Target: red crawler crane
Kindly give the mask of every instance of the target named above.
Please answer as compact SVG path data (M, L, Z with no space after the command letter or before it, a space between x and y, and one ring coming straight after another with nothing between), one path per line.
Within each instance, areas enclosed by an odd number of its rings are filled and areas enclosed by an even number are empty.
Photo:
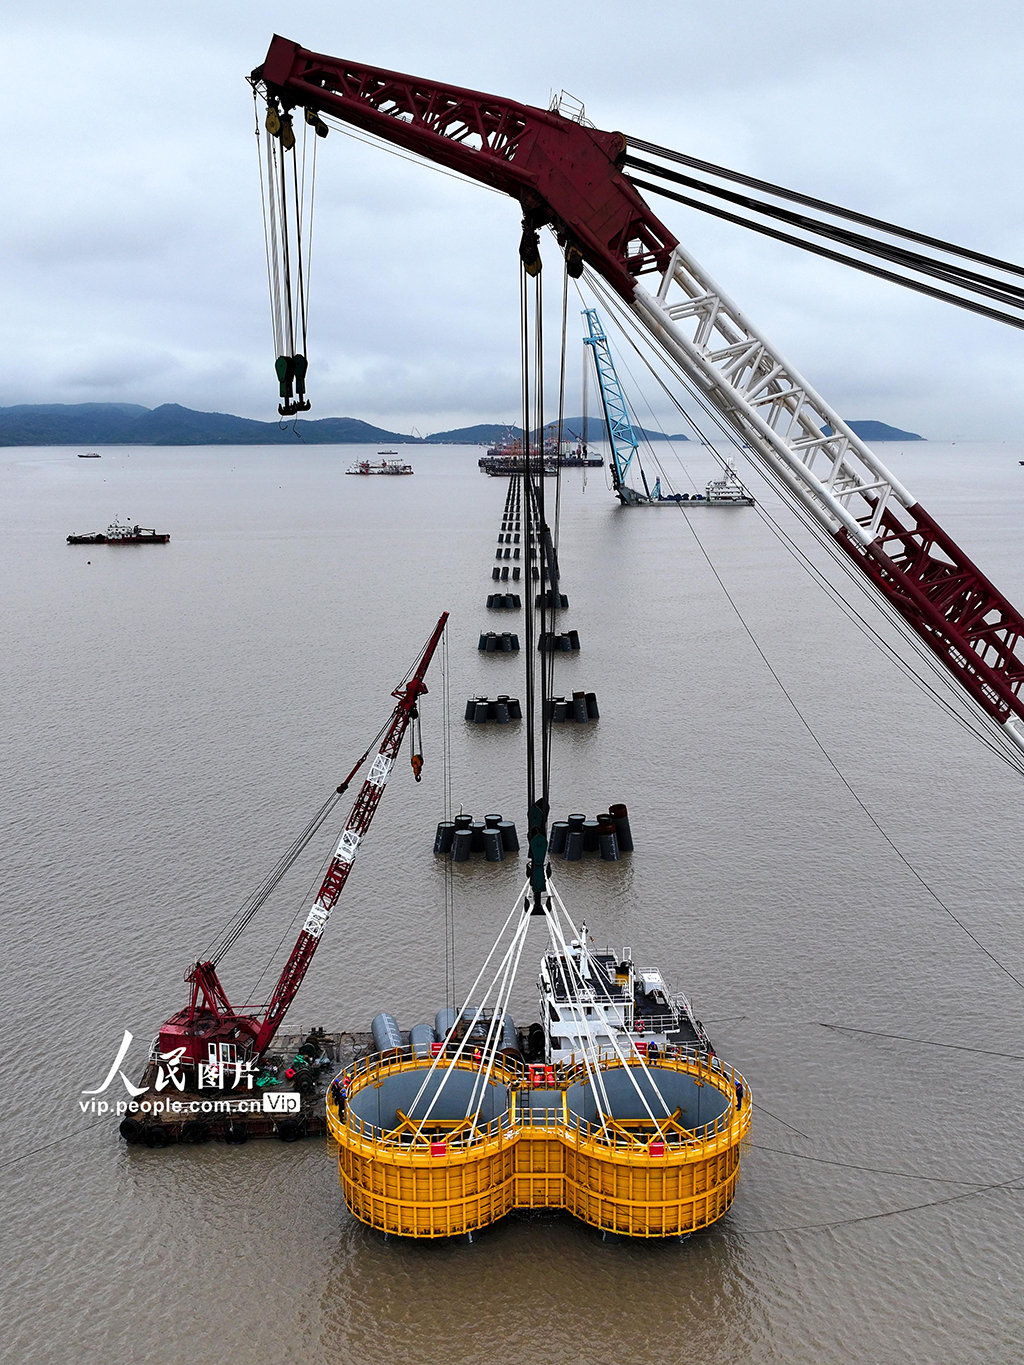
M179 1065L192 1069L203 1063L226 1067L240 1060L261 1058L270 1044L300 986L350 872L357 852L377 809L408 726L417 716L417 699L428 690L423 680L449 616L443 612L409 679L391 693L398 700L366 780L361 787L325 877L263 1014L244 1015L233 1011L216 971L217 959L195 962L185 974L191 989L189 1004L162 1025L159 1036L159 1050L166 1055L184 1049ZM419 778L415 753L413 768Z
M998 722L1014 745L1024 750L1024 619L845 422L752 324L652 212L622 168L633 163L623 134L598 130L562 113L309 51L278 36L250 80L268 98L268 129L275 137L290 109L301 106L321 136L329 131L319 114L332 116L518 199L523 212L522 261L532 275L540 269L537 230L550 224L565 253L568 274L578 277L587 263L620 296L670 362L746 443L749 455L793 508L833 539L940 660L974 702ZM651 291L639 279L654 276Z

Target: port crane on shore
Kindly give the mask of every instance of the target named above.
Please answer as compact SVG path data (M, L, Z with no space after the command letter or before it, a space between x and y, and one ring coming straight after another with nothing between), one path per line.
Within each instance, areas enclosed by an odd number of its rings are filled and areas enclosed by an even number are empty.
M295 154L290 111L300 108L318 136L326 136L328 116L515 198L523 213L520 260L530 276L540 271L539 230L548 225L562 248L569 278L592 272L639 326L672 373L738 436L755 465L805 523L840 550L1010 742L1018 762L1024 747L1024 619L901 482L744 314L651 210L637 186L1016 327L1024 327L1024 310L1024 287L978 273L976 265L1024 276L1019 267L787 191L587 123L580 110L542 109L508 99L317 53L276 35L262 64L250 76L255 91L267 100L267 135ZM748 197L636 156L637 151L734 181L972 262L972 268L946 262L778 207L762 207ZM755 211L926 277L917 279L738 217L720 201ZM718 203L679 193L679 187L716 197ZM626 170L660 178L661 185L637 179Z
M367 751L285 856L220 936L213 954L191 965L184 976L190 988L189 1004L162 1024L158 1039L159 1053L194 1075L200 1064L213 1068L215 1074L244 1061L259 1061L264 1056L302 983L382 797L407 729L413 724L412 767L418 782L422 765L421 744L418 740L419 698L427 692L424 678L449 617L443 612L408 678L391 693L398 702L379 736L379 748L354 803L319 890L310 907L291 952L263 1012L250 1014L233 1010L217 973L218 963L311 838L369 756Z

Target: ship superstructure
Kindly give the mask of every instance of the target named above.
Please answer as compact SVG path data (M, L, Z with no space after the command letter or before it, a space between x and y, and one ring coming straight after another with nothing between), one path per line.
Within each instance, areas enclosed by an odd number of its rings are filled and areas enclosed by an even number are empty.
M598 1058L632 1052L639 1043L651 1059L673 1047L701 1049L713 1054L710 1041L685 994L672 991L659 970L653 968L637 969L630 947L624 947L620 956L609 951L594 953L585 947L586 924L582 928L584 940L572 939L567 954L554 947L542 957L538 984L547 1062L573 1064L586 1050Z

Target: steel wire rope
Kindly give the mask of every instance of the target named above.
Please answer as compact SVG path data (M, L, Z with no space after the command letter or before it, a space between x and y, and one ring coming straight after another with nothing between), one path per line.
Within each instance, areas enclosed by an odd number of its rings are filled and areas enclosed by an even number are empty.
M541 598L541 637L545 634L546 613L550 605L551 616L550 645L557 628L557 614L561 606L560 563L558 553L562 489L562 469L561 456L563 436L566 371L568 280L567 263L563 260L563 276L557 425L556 430L554 526L546 526L543 510L540 517L544 546L539 587ZM545 827L549 816L552 751L555 662L555 651L553 647L542 653L542 783ZM545 466L544 428L540 425L540 466L539 476L542 498L545 484ZM538 343L537 367L542 376L544 360L542 338ZM551 563L547 564L547 548L551 548ZM543 424L543 410L538 415Z
M987 948L942 899L923 876L902 852L870 810L826 749L764 652L720 575L691 521L684 517L688 528L725 597L769 673L812 740L856 804L893 852L934 901L961 929L990 960L1019 988L1024 989L1024 982Z
M293 356L295 352L294 318L292 302L293 290L291 276L290 239L287 199L286 149L281 144L280 151L281 163L278 183L280 232L282 248L283 290L285 304L284 327L285 354Z
M866 1165L775 1148L752 1142L748 1145L752 1149L785 1156L820 1164L825 1164L868 1173L885 1175L934 1183L941 1183L968 1186L975 1190L985 1188L986 1182L963 1180L945 1177L933 1176Z
M850 1032L894 1040L899 1040L942 1049L963 1051L977 1055L991 1056L997 1058L1024 1061L1024 1054L1012 1054L960 1044L944 1043L933 1040L914 1038L904 1035L821 1021L809 1021L820 1027L840 1032Z
M48 1142L0 1162L0 1171L10 1166L60 1144L72 1138L79 1137L95 1128L108 1125L108 1117L105 1116L81 1128L72 1130Z
M201 954L204 960L209 957L216 963L227 953L272 892L287 873L329 816L341 795L338 791L334 791L289 846L228 923Z
M310 184L308 208L304 223L306 239L305 270L305 287L303 303L303 355L308 358L308 343L307 334L310 291L316 180L317 158L317 151L320 139L314 134L312 141L312 151L310 171ZM308 124L304 124L303 143L303 164L302 187L303 204L305 204L306 158L306 141Z
M259 171L261 205L272 329L274 335L275 357L280 353L278 345L279 331L278 306L276 298L274 269L272 265L271 254L270 226L268 220L268 194L264 173L264 136L269 139L269 133L260 128L257 95L255 87L253 91L257 158Z
M1024 760L1006 738L1001 725L986 713L980 719L986 729L979 728L976 717L959 709L965 702L930 650L886 599L873 597L854 563L840 551L838 545L792 496L790 490L766 468L758 472L864 597L868 599L941 685L942 693L919 675L836 588L759 501L754 509L798 562L857 626L914 684L945 711L947 715L1016 772L1024 774ZM617 297L606 293L592 276L587 283L604 304L623 335L702 444L724 468L729 468L725 459L657 372L626 330L627 325L649 345L650 338L629 309L620 309ZM727 422L673 362L659 353L659 359L742 457L746 449Z
M968 291L992 298L1014 308L1024 307L1024 288L977 272L842 228L665 169L632 157L631 165L697 191L721 198L737 207L746 209L830 239L863 253L874 255L910 270L929 275ZM680 197L684 202L705 212L715 213L711 206ZM636 187L664 193L658 188L627 177ZM753 222L738 220L745 226L756 227ZM809 245L794 238L798 245Z
M323 882L327 870L334 858L339 835L332 840L329 851L311 880L304 895L297 903L297 907L276 946L272 951L262 971L250 990L242 1008L247 1008L289 935L294 928L295 922L306 909L306 903ZM394 713L381 727L349 774L341 790L337 790L333 795L340 799L359 770L366 761L373 749L379 742L391 724ZM269 1001L268 996L264 1003L264 1008ZM319 828L325 822L321 821Z
M856 803L892 850L937 904L996 966L1020 988L1024 990L1024 982L1011 971L1001 960L984 945L945 902L901 851L859 796L821 742L768 659L724 583L690 519L684 517L686 525L743 628L761 659L804 727Z
M451 711L450 665L447 629L442 633L441 658L443 688L442 707L442 726L443 730L442 753L443 772L442 777L444 820L451 823L453 809L451 736L452 732ZM451 856L445 858L444 867L445 911L445 992L446 1008L451 1009L455 1007L456 990L455 977L455 886Z
M394 146L377 138L373 134L363 135L355 133L335 116L321 110L321 116L330 128L354 140L420 167L456 180L473 188L486 190L503 198L508 198L505 192L482 182L444 168L415 154L397 150Z
M523 466L522 519L526 566L525 608L524 615L526 729L527 809L532 810L536 803L535 707L536 703L535 652L537 646L534 600L532 592L534 560L537 556L536 533L536 510L532 493L531 470L529 314L528 277L524 264L520 261L520 336L521 392L523 425L522 456Z
M631 177L630 183L641 189L663 196L723 220L849 267L1000 322L1018 329L1024 329L1024 317L1015 317L967 298L955 295L865 261L861 261L830 249L741 217L724 210Z
M432 1058L431 1065L410 1107L410 1114L421 1096L430 1078L445 1057L445 1052L453 1037L460 1018L468 1017L469 1002L475 995L489 963L497 949L505 932L527 893L529 883L517 895L512 908L501 928L466 998L464 1005L456 1011L456 1015L443 1040L439 1040L441 1046L436 1056ZM464 1037L452 1061L460 1055L466 1041ZM477 1015L482 1007L477 1008Z
M606 1132L609 1121L612 1117L611 1108L599 1063L599 1055L595 1052L593 1060L589 1054L588 1050L585 1046L582 1050L583 1063L589 1082L594 1086L595 1102L595 1110L601 1118L601 1131ZM549 940L558 974L561 978L566 1001L572 1006L573 996L568 974L569 964L564 954L559 951L559 945L552 922L553 918L549 908L546 917L548 922ZM599 1102L603 1099L603 1108ZM548 1007L550 1013L551 1003Z
M530 488L536 503L538 537L537 550L540 602L540 643L552 644L553 620L549 631L549 612L556 584L557 564L549 552L552 546L551 529L547 521L545 417L545 364L543 318L543 270L534 276L534 426L538 449L536 475L530 468ZM541 765L540 774L540 804L545 832L549 816L552 709L549 700L553 693L554 665L554 649L541 650L540 669L541 686L540 705ZM556 481L558 477L558 461L556 456Z
M649 142L626 135L628 145L703 172L727 179L778 197L899 236L1015 274L1024 275L1023 267L893 224L769 182L707 162Z
M1007 1180L996 1182L940 1199L873 1213L819 1223L756 1229L736 1229L737 1237L747 1237L818 1231L829 1231L841 1227L874 1221L974 1198L998 1190L1007 1190L1011 1192L1021 1192L1021 1188L1014 1183L1024 1177L1023 1171Z
M308 357L307 317L308 287L306 280L303 247L303 236L306 226L304 222L306 166L308 127L304 120L302 132L302 172L300 184L297 147L292 149L292 159L295 233L297 266L296 309L301 330L301 355Z
M530 916L524 909L513 939L514 952L510 952L501 982L498 987L495 1003L481 1055L481 1065L478 1067L465 1117L470 1118L472 1127L477 1127L480 1111L496 1058L499 1039L504 1031L504 1023L512 990L514 986L529 927ZM470 1116L474 1103L476 1107Z
M249 1008L260 986L285 943L293 933L296 921L307 912L307 903L322 883L334 856L334 847L338 841L334 838L330 852L325 857L320 865L319 870L315 872L302 898L297 901L297 905L277 944L270 954L264 967L259 976L253 984L243 1004L243 1009ZM265 1010L273 993L272 989L270 993L265 997L260 1007Z
M204 957L215 950L214 962L219 961L234 943L255 914L292 866L324 823L336 804L368 757L374 745L378 743L390 723L390 719L377 733L340 788L335 789L273 867L265 876L231 919L205 950Z
M273 267L273 296L275 339L275 359L284 354L286 348L284 291L282 278L284 246L280 221L280 193L279 182L281 173L278 144L269 131L264 132L267 163L267 184Z
M446 1034L437 1056L433 1060L407 1112L412 1115L419 1100L443 1058L447 1059L448 1064L413 1137L414 1142L418 1139L458 1061L465 1051L470 1037L480 1019L493 990L513 953L521 934L524 938L530 917L524 913L514 931L512 938L480 1003L476 1008L473 1018L451 1058L446 1058L446 1053L460 1019L467 1017L469 1003L513 916L523 903L529 889L529 884L519 895L470 991L470 995Z

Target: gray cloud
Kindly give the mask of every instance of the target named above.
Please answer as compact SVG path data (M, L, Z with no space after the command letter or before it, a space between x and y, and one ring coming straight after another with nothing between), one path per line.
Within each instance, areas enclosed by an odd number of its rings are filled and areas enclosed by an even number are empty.
M544 104L551 89L571 89L600 127L619 128L1014 260L1023 258L1022 191L1014 174L1022 110L1020 10L1016 4L908 0L897 6L854 0L629 5L602 0L520 5L514 12L470 3L392 4L357 11L300 0L286 11L268 3L143 6L112 0L81 6L47 0L3 19L9 125L4 148L5 207L0 232L6 270L0 403L97 400L171 401L268 418L275 402L251 99L243 77L261 60L275 26L309 47ZM349 415L422 430L511 415L517 411L517 214L511 203L334 134L321 149L313 276L310 385L317 415ZM1018 381L1024 336L660 202L656 211L815 385L848 416L881 418L934 435L1024 435Z

